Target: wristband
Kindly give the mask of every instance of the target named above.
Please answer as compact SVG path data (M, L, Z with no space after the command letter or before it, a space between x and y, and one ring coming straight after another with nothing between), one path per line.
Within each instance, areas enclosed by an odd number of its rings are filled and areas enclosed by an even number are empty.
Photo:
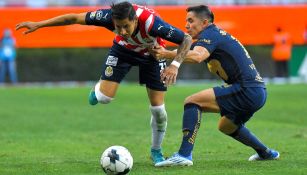
M182 64L177 61L173 60L171 63L171 65L173 65L177 67L178 69L180 66Z

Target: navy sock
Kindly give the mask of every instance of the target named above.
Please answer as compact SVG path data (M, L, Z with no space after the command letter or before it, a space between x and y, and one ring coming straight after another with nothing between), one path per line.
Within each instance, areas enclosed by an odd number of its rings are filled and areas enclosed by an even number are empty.
M183 135L181 146L178 153L183 156L187 157L191 155L194 145L198 129L199 129L201 122L201 107L195 104L186 104L184 107L183 123L182 127Z
M238 141L246 145L251 147L257 152L259 156L264 157L268 154L267 152L268 148L253 134L244 126L240 126L235 132L229 135Z

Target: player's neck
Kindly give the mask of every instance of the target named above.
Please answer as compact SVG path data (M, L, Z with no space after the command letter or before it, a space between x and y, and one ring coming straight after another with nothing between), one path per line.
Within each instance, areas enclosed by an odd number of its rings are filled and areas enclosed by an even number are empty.
M135 37L139 30L139 22L137 20L137 25L136 23L135 28L133 34L132 33L131 37Z

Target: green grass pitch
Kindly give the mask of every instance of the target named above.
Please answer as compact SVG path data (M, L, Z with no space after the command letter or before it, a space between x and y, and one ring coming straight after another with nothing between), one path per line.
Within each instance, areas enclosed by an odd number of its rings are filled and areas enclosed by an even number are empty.
M154 168L149 158L151 135L149 121L150 117L148 101L145 88L134 84L123 84L119 89L116 98L110 105L88 106L87 97L90 87L65 88L61 87L22 87L0 88L0 175L96 175L103 174L100 168L99 159L103 150L112 145L122 145L129 149L134 159L134 165L131 174L140 175L157 175L161 174L180 175L206 175L229 174L267 175L296 174L302 175L307 173L307 85L268 85L268 99L266 105L247 123L247 127L269 146L281 152L281 159L277 161L251 162L246 161L250 155L254 154L253 150L220 133L217 128L218 114L203 114L202 124L197 137L194 152L194 166L188 167ZM181 140L181 129L183 106L183 101L185 97L211 85L199 85L176 86L169 88L166 98L166 105L169 119L167 133L163 145L165 155L169 156L179 148Z

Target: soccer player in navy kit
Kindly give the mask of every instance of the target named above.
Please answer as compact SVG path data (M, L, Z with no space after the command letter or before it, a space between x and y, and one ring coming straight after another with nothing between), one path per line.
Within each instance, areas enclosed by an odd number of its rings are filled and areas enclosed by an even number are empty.
M43 27L68 25L73 24L94 25L103 27L117 34L114 39L114 43L103 66L102 71L101 80L95 86L89 96L89 101L91 105L95 105L99 102L103 104L108 104L113 100L119 85L123 78L129 71L132 66L139 66L139 72L140 84L145 84L146 86L149 99L151 105L150 109L152 116L151 120L152 134L151 156L155 164L164 160L161 150L161 146L167 125L167 115L164 104L164 96L166 89L165 85L160 80L160 73L166 65L165 60L157 61L154 57L149 54L149 49L155 46L160 47L166 47L163 38L179 45L175 60L181 62L191 46L192 38L187 34L163 21L160 17L156 15L155 11L146 7L133 4L126 2L122 2L117 4L112 4L110 9L102 9L90 12L77 14L69 14L63 15L39 22L24 22L17 25L16 30L23 28L27 28L25 35ZM174 67L175 62L169 67ZM177 77L171 77L171 81Z
M259 160L271 160L280 158L278 152L265 146L261 141L246 128L244 124L252 117L254 113L262 107L265 103L267 95L265 85L261 77L257 71L248 52L238 40L226 32L218 28L213 22L214 16L210 9L206 6L201 5L187 8L186 27L188 32L196 42L192 44L191 51L189 51L184 61L186 62L197 63L205 62L210 72L215 74L225 81L226 85L219 86L201 91L186 98L184 103L183 126L182 125L183 136L181 146L178 152L168 159L157 164L156 166L188 166L193 165L192 158L192 152L194 145L196 136L201 123L201 112L209 112L220 113L221 117L217 126L221 132L254 149L257 153L253 155L249 158L250 161ZM157 47L150 51L157 58L163 57L169 59L174 58L176 52L167 50L161 47ZM161 74L161 79L166 81L167 86L175 82L164 78L170 76L176 76L181 62L177 62L177 69L167 67Z

